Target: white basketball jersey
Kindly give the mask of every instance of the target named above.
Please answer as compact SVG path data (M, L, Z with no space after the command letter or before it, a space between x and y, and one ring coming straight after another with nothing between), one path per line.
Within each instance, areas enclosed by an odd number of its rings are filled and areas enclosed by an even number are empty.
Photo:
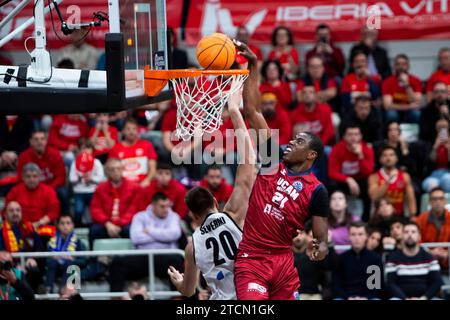
M194 255L196 264L202 273L212 293L210 300L231 300L236 299L236 293L234 283L234 268L235 256L240 242L242 238L242 232L233 219L226 213L218 212L220 213L212 213L207 216L202 224L193 234Z

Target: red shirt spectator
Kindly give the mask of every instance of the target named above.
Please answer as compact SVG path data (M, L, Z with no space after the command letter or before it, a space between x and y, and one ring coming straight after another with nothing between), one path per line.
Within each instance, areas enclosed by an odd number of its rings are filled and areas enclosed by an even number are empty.
M152 144L148 141L138 139L138 125L134 120L130 119L126 121L123 131L124 141L117 143L109 153L109 158L114 158L121 159L124 166L123 176L132 181L140 183L143 188L149 184L155 173L157 155Z
M438 68L430 77L427 83L428 101L431 101L432 98L431 93L433 90L434 85L438 82L444 82L447 86L448 90L450 94L450 48L440 48L438 55Z
M61 151L72 151L78 147L78 141L80 138L87 137L89 130L88 124L83 116L79 115L58 115L54 116L52 124L50 130L48 142L50 146L55 148Z
M247 44L251 51L256 55L258 62L258 63L263 61L263 58L261 50L256 46L249 44L249 39L250 37L248 31L244 25L240 25L239 27L238 25L236 32L235 39L243 43ZM247 62L247 59L237 54L236 58L236 62L240 64ZM235 51L238 52L238 50Z
M294 46L294 39L292 32L289 28L283 26L279 26L274 29L272 36L272 43L273 49L269 52L268 60L277 61L282 65L286 77L291 80L295 78L300 68L300 60L299 55L297 51Z
M213 195L219 204L219 205L223 206L229 199L233 191L233 186L227 183L227 181L223 178L222 173L220 167L213 166L209 167L205 175L204 179L200 181L200 186L205 188L209 190Z
M279 103L283 108L287 109L292 101L292 95L289 83L283 80L283 70L279 62L275 61L268 61L263 64L261 68L261 72L264 82L260 86L260 92L264 93L266 92L270 92L275 94Z
M320 79L311 79L312 84L317 92L323 91L323 90L331 88L337 88L336 80L332 79L327 79L326 82L325 87L322 87L322 84ZM296 81L297 87L297 92L301 91L307 84L306 82L305 84L305 79L300 79Z
M362 140L362 136L359 128L348 127L345 132L343 140L334 146L330 155L328 164L329 178L338 182L346 183L349 177L356 179L366 179L373 172L374 164L374 153L372 148L364 142Z
M30 141L31 146L19 155L18 162L17 171L20 177L24 165L31 162L37 164L41 171L40 181L50 186L55 189L65 184L66 174L63 160L58 150L55 149L47 145L47 138L45 132L37 131L32 134Z
M118 129L108 124L109 118L109 114L99 114L96 119L96 126L90 129L89 136L94 145L94 151L93 155L96 157L109 153L114 145L119 142L118 135Z
M383 81L382 88L382 95L391 95L393 99L393 104L408 104L409 100L405 88L399 85L398 75L392 75ZM422 93L422 84L420 80L416 77L408 73L408 79L411 86L414 92L418 93Z
M159 163L155 178L150 185L142 189L137 201L139 211L145 210L150 203L154 194L160 192L165 194L172 202L172 210L176 212L182 219L187 215L188 211L187 207L184 201L185 200L186 190L184 186L179 182L172 178L172 174L171 167L164 163Z
M141 189L137 184L126 179L122 179L121 183L115 187L111 181L107 181L99 184L93 196L90 208L93 223L104 224L109 221L118 226L125 226L131 223L134 214L138 211L136 203L137 196Z
M279 145L288 144L292 137L292 129L291 124L288 113L282 108L277 104L277 100L276 96L272 93L266 93L262 95L261 102L261 110L264 117L270 129L279 129Z

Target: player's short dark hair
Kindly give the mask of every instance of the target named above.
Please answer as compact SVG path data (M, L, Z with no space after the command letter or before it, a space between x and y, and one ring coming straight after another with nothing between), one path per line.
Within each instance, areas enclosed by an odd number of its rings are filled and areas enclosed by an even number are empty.
M74 217L71 215L67 213L63 214L61 214L57 219L57 223L58 225L63 218L69 218L73 224L74 222Z
M330 31L330 29L329 25L322 23L318 25L317 25L316 29L316 33L318 30L325 29L329 29Z
M279 74L279 79L282 79L284 74L284 71L281 65L278 61L274 60L268 60L264 62L261 68L261 74L264 79L268 78L267 77L267 70L270 65L273 64L277 67Z
M286 30L288 35L288 43L289 45L293 45L294 43L293 34L291 30L288 27L284 26L278 26L273 30L271 40L272 46L276 47L275 46L277 45L276 40L276 38L278 31L282 30Z
M185 199L186 204L190 211L195 215L201 215L205 214L207 210L214 208L214 198L210 191L205 188L201 187L195 187L187 192Z
M395 148L390 145L386 145L388 144L384 145L383 145L380 150L379 155L380 153L380 158L386 150L392 150L396 155L397 153L395 152L397 152Z
M157 163L157 168L155 169L160 170L167 170L172 171L172 167L170 163L169 162L159 161Z
M154 194L151 201L153 203L155 203L162 200L163 201L168 199L168 197L162 192L158 192Z
M359 221L354 221L349 224L349 229L348 227L349 231L351 228L364 228L364 229L367 234L368 230L367 225L365 222Z
M322 140L316 135L310 132L305 132L309 137L309 143L308 141L309 148L317 153L317 157L315 160L319 159L323 154L324 152L324 146Z
M222 172L222 171L221 167L216 164L211 164L213 165L208 166L205 172L205 175L209 174L209 171L214 170L218 170Z

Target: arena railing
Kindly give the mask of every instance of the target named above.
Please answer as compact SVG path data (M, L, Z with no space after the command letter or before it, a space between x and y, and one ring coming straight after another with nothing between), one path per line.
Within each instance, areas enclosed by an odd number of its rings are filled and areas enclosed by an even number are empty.
M88 251L66 252L26 252L13 253L12 256L19 259L22 266L24 266L27 258L40 258L63 257L71 256L76 257L88 257L111 256L134 256L147 255L148 257L149 273L148 292L150 300L159 297L181 296L181 294L177 291L155 291L155 276L154 255L181 255L184 259L184 251L179 249L143 249L141 250L122 250ZM109 292L87 293L80 292L80 295L84 298L109 298L124 297L128 292ZM56 299L60 296L57 294L35 294L36 299Z

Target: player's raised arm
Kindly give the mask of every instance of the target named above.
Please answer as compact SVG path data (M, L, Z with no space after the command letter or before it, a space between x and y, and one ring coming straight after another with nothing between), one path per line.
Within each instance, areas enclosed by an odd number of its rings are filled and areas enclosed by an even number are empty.
M224 207L224 211L230 214L238 225L242 228L247 210L248 205L248 201L256 175L255 165L256 161L256 156L252 146L251 140L247 129L239 108L242 98L242 91L240 90L232 95L228 102L228 110L235 130L235 134L237 141L237 147L239 158L239 163L236 174L234 190L229 200Z
M256 132L258 137L258 144L261 144L270 138L271 133L266 121L259 108L260 98L258 79L257 57L248 47L247 45L235 40L234 42L239 51L239 54L245 57L248 61L248 66L250 73L249 78L245 81L243 90L244 112L245 118L251 128L257 131Z

